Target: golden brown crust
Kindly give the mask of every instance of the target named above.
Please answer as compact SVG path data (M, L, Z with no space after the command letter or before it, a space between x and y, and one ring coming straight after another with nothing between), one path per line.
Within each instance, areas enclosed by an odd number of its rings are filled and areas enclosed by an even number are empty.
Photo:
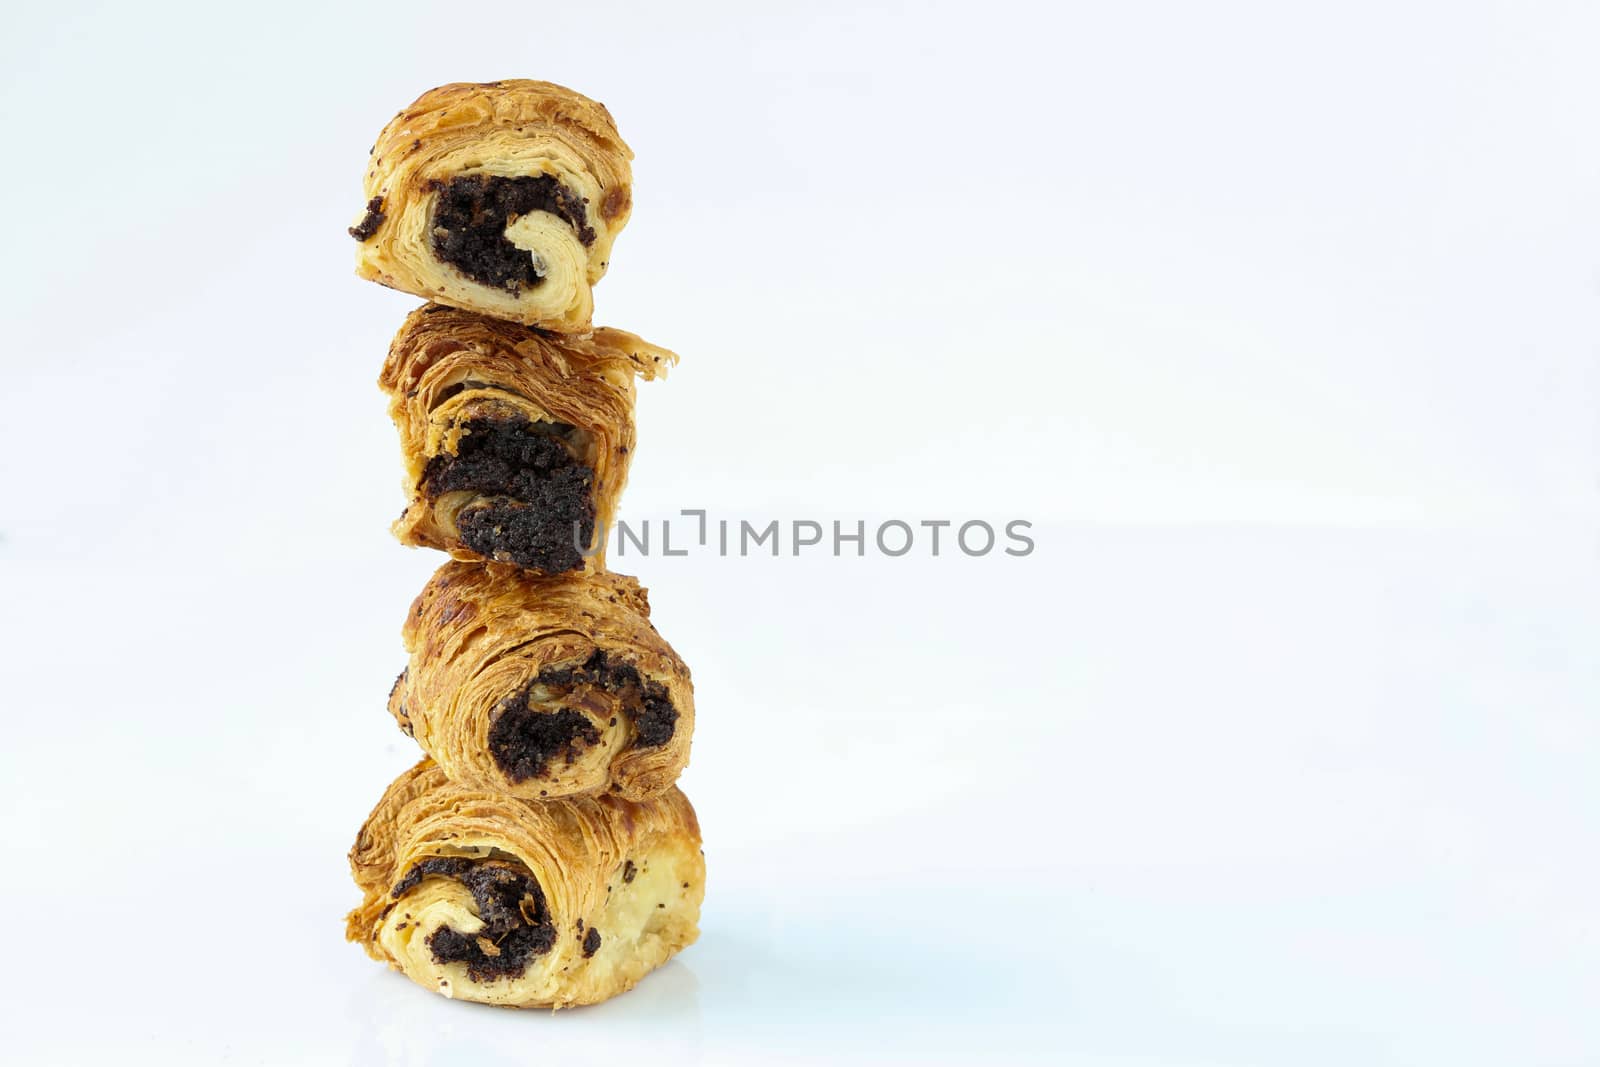
M389 699L389 711L455 781L533 799L605 791L642 800L669 789L688 763L694 720L693 688L688 667L651 625L646 592L634 578L609 573L539 577L506 565L453 562L439 569L414 602L402 632L410 658ZM564 725L569 743L558 743Z
M588 569L604 568L605 532L613 523L635 445L634 378L662 375L678 357L627 332L602 327L585 336L563 336L432 303L411 312L392 343L378 383L390 396L389 412L399 431L410 503L392 530L404 544L444 549L457 559L513 558L476 551L463 542L456 520L464 507L481 506L488 498L470 491L428 495L422 482L431 459L457 455L467 424L477 420L564 424L580 431L567 446L593 473L592 494L595 553L583 565Z
M606 272L613 242L631 214L631 154L604 105L549 82L515 79L484 83L452 83L425 93L386 125L373 148L364 183L365 215L351 231L358 238L357 273L362 277L445 304L565 332L585 331L592 312L591 288ZM527 236L523 244L547 272L542 283L519 292L478 282L436 256L430 244L437 183L474 175L515 178L550 175L583 201L583 219L594 235L586 246L569 224L552 225Z
M453 783L426 758L392 783L363 827L350 854L351 870L364 899L347 917L346 937L424 986L454 997L504 1005L557 1007L598 1002L631 988L639 979L695 940L705 877L698 822L686 797L674 788L643 804L606 796L534 803ZM473 974L469 963L441 958L435 935L442 929L468 936L494 933L484 909L461 882L447 873L420 874L442 858L464 867L483 862L530 877L537 888L521 902L525 919L539 921L548 945L499 975ZM493 958L513 951L514 940L478 941Z

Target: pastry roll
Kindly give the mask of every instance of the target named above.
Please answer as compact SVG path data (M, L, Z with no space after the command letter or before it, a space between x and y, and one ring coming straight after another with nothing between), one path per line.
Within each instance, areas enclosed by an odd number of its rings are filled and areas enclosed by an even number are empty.
M392 529L402 543L444 549L457 558L501 560L549 574L602 565L605 540L623 489L635 441L634 376L655 377L677 357L624 331L602 328L582 336L561 336L435 304L413 311L394 340L379 379L401 439L409 505Z
M695 941L704 885L704 864L697 818L687 798L676 787L642 804L610 796L531 802L453 783L426 758L392 783L363 827L349 856L354 879L365 896L347 918L346 936L417 983L449 997L500 1005L555 1008L601 1001L632 988L643 976Z
M385 127L374 146L364 183L365 212L349 232L358 242L357 273L363 277L452 306L561 331L582 331L591 320L591 288L605 274L613 241L627 221L631 207L631 154L604 106L561 86L539 81L511 80L480 84L452 83L425 93Z
M402 632L410 659L390 694L389 711L454 781L530 799L607 792L641 800L669 789L687 764L694 717L692 684L687 666L650 624L646 592L634 578L608 573L540 577L506 565L453 562L438 570L414 602Z

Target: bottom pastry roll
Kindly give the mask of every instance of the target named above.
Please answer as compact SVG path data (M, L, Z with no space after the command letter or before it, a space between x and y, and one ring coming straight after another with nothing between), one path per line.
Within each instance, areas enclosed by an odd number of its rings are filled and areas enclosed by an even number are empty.
M421 985L450 997L499 1005L554 1008L598 1002L625 991L696 939L705 881L700 831L690 802L675 786L646 803L605 796L530 801L452 784L429 758L396 779L368 818L350 855L352 873L365 898L347 919L347 938Z

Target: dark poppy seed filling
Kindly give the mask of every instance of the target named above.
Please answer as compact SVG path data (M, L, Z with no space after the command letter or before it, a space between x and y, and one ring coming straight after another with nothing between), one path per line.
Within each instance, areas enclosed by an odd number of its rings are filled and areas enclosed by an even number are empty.
M422 476L421 489L430 501L445 493L464 490L491 499L467 505L457 514L456 523L462 544L483 556L554 574L583 567L582 545L587 546L594 536L593 470L575 458L564 439L577 433L571 425L512 419L478 418L467 421L455 455L441 454L430 459Z
M544 895L536 880L519 866L494 860L476 860L463 857L433 857L416 862L391 891L396 900L429 876L453 877L468 889L484 927L469 935L448 927L440 927L427 938L434 960L439 963L465 962L472 981L484 982L523 974L532 958L550 951L557 937Z
M539 285L544 278L534 255L512 243L505 235L506 228L519 217L541 210L564 220L586 247L596 240L596 233L587 223L587 199L566 188L552 175L509 177L478 174L430 182L428 188L436 194L431 230L433 254L481 284L514 292Z
M651 683L646 688L641 707L634 715L636 734L635 747L659 747L670 741L674 733L678 714L665 693L665 688L656 683ZM659 693L650 689L660 689Z
M371 199L366 206L366 212L362 220L355 226L349 228L347 232L359 242L366 242L375 234L387 217L382 210L384 199L381 195Z
M414 728L410 721L408 710L403 700L398 703L397 712L397 720L402 730L407 736L414 737ZM407 668L398 675L390 690L389 699L393 701L397 692L408 677L409 669Z
M601 734L587 714L561 706L580 687L593 687L615 698L634 725L633 748L659 747L674 736L678 714L663 683L645 678L630 664L612 661L603 650L596 649L583 664L545 667L522 691L502 701L489 733L489 751L498 766L513 783L547 775L553 761L561 757L569 766L587 746L599 743ZM534 707L536 688L549 694L537 702L551 707Z
M496 763L512 782L519 783L530 778L545 776L552 760L562 757L569 766L586 747L600 742L600 733L585 715L569 708L548 713L528 707L528 690L519 694L504 701L489 732L489 750Z
M583 958L590 958L597 952L601 945L602 939L598 930L591 927L586 934L582 943Z

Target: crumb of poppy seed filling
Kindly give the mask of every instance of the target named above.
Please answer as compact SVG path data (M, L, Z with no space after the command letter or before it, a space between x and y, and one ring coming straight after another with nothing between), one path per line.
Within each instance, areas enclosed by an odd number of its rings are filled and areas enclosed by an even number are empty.
M670 741L674 733L678 713L666 696L664 690L658 694L646 691L641 710L635 713L636 747L658 747Z
M553 712L537 710L528 706L530 687L502 702L488 736L489 751L495 762L512 782L519 783L530 778L544 777L552 760L563 757L569 766L586 747L600 742L600 733L582 712L564 708Z
M588 931L582 943L583 954L584 958L590 958L597 952L601 944L601 936L598 930L592 927Z
M559 217L571 227L582 244L589 247L596 239L595 231L586 223L587 199L564 187L554 175L516 176L465 175L446 181L433 180L427 187L436 194L431 227L433 252L478 283L515 292L541 284L542 274L533 254L506 239L505 229L517 218L540 210Z
M433 857L415 863L392 891L392 897L398 898L430 875L453 877L470 892L483 928L469 935L446 926L439 927L426 941L437 963L466 962L470 979L481 982L523 974L532 957L549 952L557 937L543 892L535 880L522 868L502 862L474 860L463 857ZM485 942L495 951L485 951Z
M459 511L455 521L463 544L480 555L553 574L581 568L584 559L580 544L588 546L594 534L593 471L575 458L560 438L574 429L561 423L536 423L520 419L472 419L466 423L455 454L440 454L429 460L421 479L421 490L430 500L448 492L465 490L485 497L511 498L472 505Z
M364 243L374 235L385 220L386 216L381 209L383 205L383 196L371 198L366 207L366 213L363 219L355 226L349 228L347 232L358 241Z
M637 872L637 868L631 859L626 859L622 873L622 880L626 883L631 883L634 879Z

